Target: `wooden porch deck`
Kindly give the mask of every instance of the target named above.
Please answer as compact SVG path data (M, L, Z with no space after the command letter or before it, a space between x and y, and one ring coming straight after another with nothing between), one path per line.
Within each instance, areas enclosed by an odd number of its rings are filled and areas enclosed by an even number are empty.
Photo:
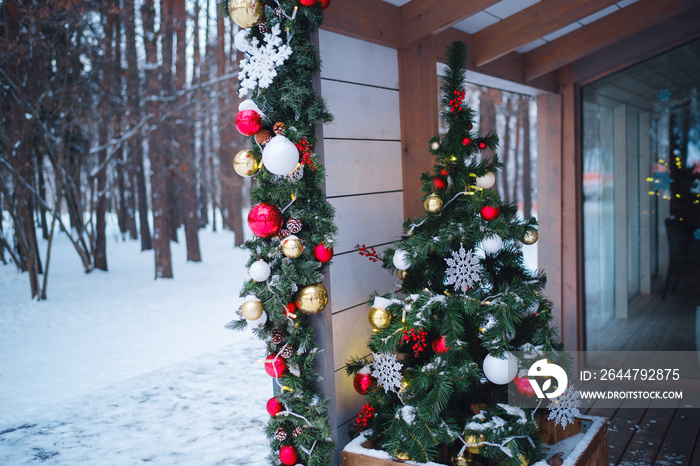
M622 403L616 408L590 408L584 413L609 418L610 465L687 465L700 466L700 408L628 408ZM675 292L668 294L665 299L660 298L664 283L661 279L654 287L655 294L641 296L631 304L629 319L612 321L605 329L603 341L610 342L605 350L616 351L697 351L696 317L700 304L700 273L694 273L681 279Z

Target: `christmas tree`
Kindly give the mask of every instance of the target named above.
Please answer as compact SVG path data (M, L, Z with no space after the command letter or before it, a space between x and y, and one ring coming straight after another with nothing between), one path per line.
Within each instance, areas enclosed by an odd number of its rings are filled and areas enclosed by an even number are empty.
M242 245L252 253L247 264L251 278L244 283L241 293L245 298L240 310L241 317L228 324L229 328L241 330L249 328L268 345L264 366L274 382L275 394L266 404L270 419L265 430L271 443L270 465L328 466L335 448L327 414L328 401L316 386L320 378L315 362L322 350L317 343L313 323L314 315L324 310L328 300L328 293L323 285L324 271L332 257L335 231L334 213L323 192L324 171L319 155L315 153L315 125L332 120L324 101L314 92L312 76L320 71L319 51L311 39L321 23L328 1L302 1L300 6L296 0L224 0L222 8L240 28L234 39L235 47L246 56L240 61L239 82L239 97L249 97L241 102L235 121L236 128L250 139L250 148L239 152L232 160L237 174L256 179L251 196L253 206L248 217L248 224L255 237Z
M551 303L540 294L546 283L544 274L526 269L521 248L538 240L536 219L518 220L516 204L503 203L494 186L496 173L503 168L497 157L482 157L484 149L496 150L499 141L495 134L481 134L473 128L474 112L464 104L467 49L460 41L448 46L448 61L442 85L442 114L447 126L446 134L433 137L428 145L436 161L432 171L421 176L426 214L423 219L407 220L403 227L405 235L383 254L383 267L396 272L402 282L400 291L370 298L369 319L375 330L368 344L372 358L355 358L346 366L357 391L366 395L367 403L357 417L354 429L365 433L375 446L398 458L423 462L436 460L448 464L467 464L471 461L509 465L529 464L542 459L536 421L531 410L508 404L508 385L519 373L514 351L557 352L562 348L556 333L551 327Z

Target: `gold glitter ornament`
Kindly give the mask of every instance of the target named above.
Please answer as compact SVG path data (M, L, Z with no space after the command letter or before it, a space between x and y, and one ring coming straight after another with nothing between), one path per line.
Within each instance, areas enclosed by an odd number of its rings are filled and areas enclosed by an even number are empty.
M304 249L302 242L299 238L294 235L290 235L283 239L281 246L283 254L287 257L293 259L298 257L302 254Z
M426 198L424 202L424 206L425 210L431 213L439 213L443 206L443 200L437 194L433 193Z
M299 290L296 295L295 302L297 308L306 314L313 315L322 311L328 303L328 293L324 286L320 283L310 285L306 286Z
M533 231L528 231L523 237L522 241L524 244L531 245L535 243L538 239L538 231L536 230L531 230Z
M370 324L376 329L382 329L386 328L390 325L391 319L391 313L385 309L378 307L371 307L368 314L368 319Z
M252 177L259 171L260 163L258 159L252 150L242 150L235 155L233 159L233 167L237 174L244 177Z

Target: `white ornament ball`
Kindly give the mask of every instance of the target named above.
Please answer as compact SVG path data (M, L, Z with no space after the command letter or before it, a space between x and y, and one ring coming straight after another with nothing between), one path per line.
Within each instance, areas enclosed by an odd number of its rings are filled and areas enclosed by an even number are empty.
M395 251L393 258L393 264L397 269L402 270L407 270L410 266L409 257L407 251L399 249Z
M489 381L498 385L503 385L507 384L514 379L518 371L518 360L512 353L506 352L502 358L495 357L490 354L485 357L483 364L483 368L484 374Z
M276 135L269 141L263 150L262 157L262 162L268 171L276 175L285 176L291 173L297 166L299 159L299 152L296 146L289 139L282 135Z
M271 270L269 264L262 260L258 260L251 265L249 269L249 274L252 279L257 282L263 282L267 280L271 274Z
M263 311L261 316L257 319L253 320L247 320L247 324L249 328L262 328L265 324L267 321L267 314Z
M477 177L476 182L477 186L483 189L488 189L492 187L495 183L496 179L495 174L490 172L485 175L480 177Z
M241 52L246 52L250 48L250 44L247 38L249 31L245 29L241 29L234 37L234 45L237 50Z
M485 252L494 254L498 252L502 248L503 244L503 240L497 233L492 235L484 238L481 243L481 247Z

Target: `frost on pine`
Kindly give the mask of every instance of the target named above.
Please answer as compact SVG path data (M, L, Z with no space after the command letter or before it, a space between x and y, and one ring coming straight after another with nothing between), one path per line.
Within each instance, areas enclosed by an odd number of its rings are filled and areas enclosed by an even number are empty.
M276 24L270 32L264 34L262 45L256 36L250 42L250 47L247 47L245 51L249 56L241 60L239 76L240 84L240 88L238 93L240 97L247 95L249 91L254 90L257 86L263 89L268 87L277 75L277 68L283 64L292 53L292 48L284 42L280 36L281 32L280 25Z
M400 371L404 364L398 362L395 354L385 353L381 353L379 354L373 353L374 361L371 365L372 367L372 371L371 375L377 380L378 385L384 388L387 393L392 391L397 392L401 388L401 384L403 377Z
M482 280L480 275L482 268L478 257L474 254L472 250L468 251L465 250L462 243L458 252L453 251L450 258L445 259L448 266L446 273L445 285L454 285L455 290L459 290L463 293L465 293L476 284Z
M568 424L573 424L575 417L580 415L579 407L581 404L580 395L580 391L574 389L573 385L570 385L562 395L550 401L548 408L550 412L547 419L550 420L555 419L555 425L560 425L564 430Z

